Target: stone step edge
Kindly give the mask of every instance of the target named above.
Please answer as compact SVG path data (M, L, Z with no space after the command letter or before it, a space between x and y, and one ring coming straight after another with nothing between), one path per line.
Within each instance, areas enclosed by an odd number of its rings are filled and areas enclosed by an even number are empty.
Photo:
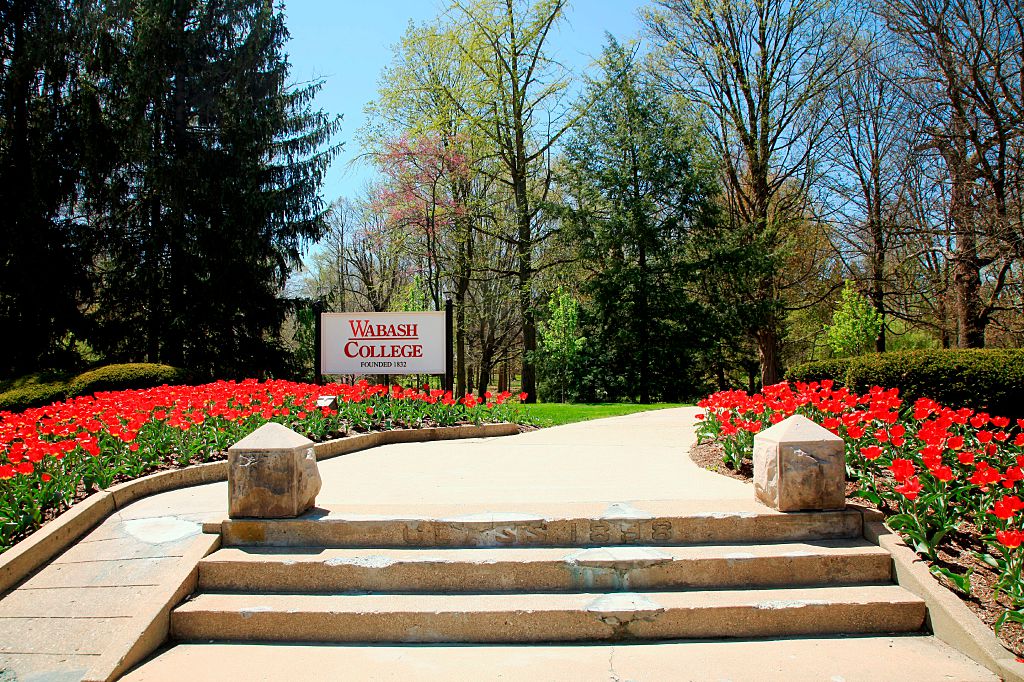
M896 585L865 587L838 587L783 590L558 594L464 595L340 595L201 594L172 613L172 635L179 640L231 641L272 638L280 641L377 642L433 641L438 642L600 641L612 639L694 639L878 632L919 632L925 623L925 603Z
M721 558L742 560L782 556L801 557L854 553L890 556L889 551L860 536L849 538L835 538L801 541L718 543L703 543L672 545L642 545L638 544L579 547L575 546L473 547L327 547L315 545L303 546L225 546L204 558L202 562L234 561L319 563L326 557L350 554L354 556L371 555L406 562L454 560L469 563L497 560L503 563L509 561L506 557L522 554L526 561L559 561L570 558L556 553L561 552L572 554L588 551L596 555L582 558L594 563L626 562L637 561L647 563L674 560L696 560L706 558ZM694 556L657 556L643 552L681 552L692 551ZM616 557L613 552L621 550L634 551L636 555ZM597 557L597 551L608 551L613 553L605 557Z
M667 545L847 538L863 536L863 517L856 509L822 512L787 514L761 514L754 512L709 512L638 518L545 518L540 516L495 514L433 519L391 517L355 518L237 519L222 521L219 529L226 546L425 547L520 546L598 546L628 544L643 545Z
M295 599L308 601L320 605L332 602L420 602L427 603L434 613L436 604L448 600L470 605L480 601L514 602L520 597L529 602L544 602L548 601L578 603L611 598L614 603L609 602L610 612L618 612L626 601L637 598L639 606L627 610L644 610L651 605L650 601L660 598L669 601L692 602L707 599L711 607L727 604L768 601L806 601L819 605L826 605L831 597L841 599L866 593L869 599L898 597L907 602L924 604L924 600L905 588L893 583L867 585L778 588L685 590L635 590L611 593L600 591L573 593L558 592L542 593L530 592L463 594L432 593L420 594L363 593L357 594L285 594L265 592L197 592L187 599L175 610L190 610L200 601L222 598L237 602L265 600L292 606ZM297 613L295 609L289 608L286 613Z
M277 592L388 591L398 593L449 591L456 593L481 592L622 590L631 589L705 589L743 586L848 585L891 582L891 558L887 551L863 540L827 540L820 545L801 543L780 543L760 545L712 545L663 548L636 546L581 548L557 548L545 547L464 549L460 548L346 549L309 548L307 553L288 551L256 551L242 547L227 547L204 559L199 566L200 589L223 591L263 590Z
M218 533L224 524L257 522L271 524L303 522L316 523L342 523L367 521L430 522L486 521L493 522L527 521L534 522L571 519L602 521L650 520L655 518L696 517L717 519L758 517L773 518L799 518L822 514L860 514L866 522L885 520L878 510L850 501L844 508L822 511L781 512L758 503L751 496L750 500L732 499L715 502L710 500L637 500L613 502L603 501L563 503L495 504L482 502L456 505L418 504L347 505L335 503L323 503L295 518L229 518L226 513L218 517L212 515L204 522L205 532Z

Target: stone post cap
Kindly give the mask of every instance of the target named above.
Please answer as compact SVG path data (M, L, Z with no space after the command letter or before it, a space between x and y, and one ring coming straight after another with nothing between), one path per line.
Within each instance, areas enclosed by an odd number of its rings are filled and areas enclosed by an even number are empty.
M229 453L233 451L255 451L288 450L299 448L307 448L313 446L314 442L285 426L275 422L267 422L228 448Z
M795 414L772 426L756 434L756 438L776 443L801 444L823 442L843 442L842 438L803 415Z
M321 487L313 441L278 423L267 422L228 449L228 509L230 518L293 518L311 508Z
M800 511L838 509L845 507L845 444L843 439L803 415L793 415L754 436L753 459L755 496L763 503L780 511Z

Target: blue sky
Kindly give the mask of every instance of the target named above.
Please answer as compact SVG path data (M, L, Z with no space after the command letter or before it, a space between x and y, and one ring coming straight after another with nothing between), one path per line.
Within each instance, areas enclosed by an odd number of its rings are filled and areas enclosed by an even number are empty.
M341 136L346 148L330 169L323 192L328 203L341 196L353 196L372 175L371 169L351 165L351 160L360 153L353 133L364 123L363 107L375 98L378 75L391 60L391 46L398 42L410 20L421 22L436 16L447 3L435 0L285 0L285 8L291 39L287 47L294 81L301 82L316 78L325 78L325 85L316 102L327 112L344 114ZM583 71L600 52L606 30L625 42L639 34L637 11L644 0L576 0L570 4L566 20L550 41L551 53L577 74Z

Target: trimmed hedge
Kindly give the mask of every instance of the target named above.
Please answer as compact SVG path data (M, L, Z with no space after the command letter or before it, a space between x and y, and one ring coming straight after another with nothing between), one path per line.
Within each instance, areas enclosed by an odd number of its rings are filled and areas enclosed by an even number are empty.
M148 388L165 384L186 383L185 372L172 366L150 363L132 363L108 365L80 374L69 382L68 387L69 397L91 394L102 391L115 391Z
M843 383L850 364L849 358L813 361L801 364L789 369L786 374L787 379L794 382L819 382L824 379L830 379L839 383Z
M898 388L905 399L930 398L950 407L966 407L1008 417L1024 417L1024 350L995 349L951 350L917 350L865 355L847 359L808 363L795 367L786 376L793 381L812 381L830 378L860 394L876 385L888 388Z
M104 366L82 373L66 382L28 383L0 393L0 409L14 412L42 406L69 398L92 394L97 392L147 388L168 384L186 383L189 377L185 371L166 365L147 363L130 363Z
M0 394L0 410L16 412L31 408L45 405L65 399L68 385L60 381L55 383L30 384L9 390Z

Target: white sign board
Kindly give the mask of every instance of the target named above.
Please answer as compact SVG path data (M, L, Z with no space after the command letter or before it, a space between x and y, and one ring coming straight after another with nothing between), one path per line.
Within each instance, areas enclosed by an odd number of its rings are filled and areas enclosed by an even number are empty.
M446 316L444 311L437 312L377 313L323 313L321 320L321 374L446 374Z

